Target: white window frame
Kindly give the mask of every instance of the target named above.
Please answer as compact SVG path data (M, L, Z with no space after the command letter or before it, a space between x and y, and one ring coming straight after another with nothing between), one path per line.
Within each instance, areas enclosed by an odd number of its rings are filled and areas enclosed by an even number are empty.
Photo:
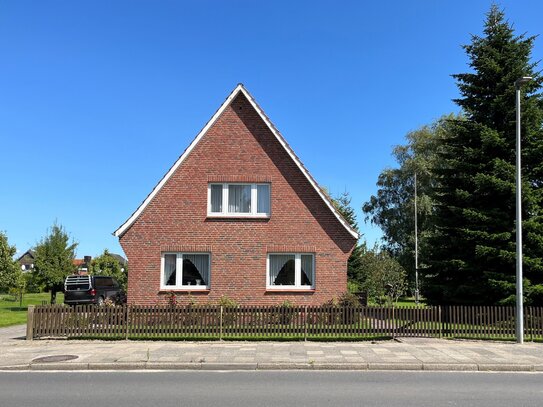
M216 217L247 218L247 217L254 218L270 218L271 214L271 197L272 193L271 188L271 183L245 183L239 182L221 183L213 182L208 184L207 202L207 217ZM228 212L229 186L232 185L251 185L251 212L246 213ZM258 213L257 210L258 203L257 192L257 187L260 185L267 185L269 190L269 213ZM211 212L211 185L222 185L222 212Z
M290 290L302 291L309 290L314 290L316 282L316 270L315 253L289 253L279 252L277 253L268 253L266 259L266 289L271 291L275 290L279 291ZM275 255L295 255L295 285L272 285L270 279L270 256ZM310 255L312 258L312 285L301 285L301 255Z
M162 252L161 255L160 280L160 286L161 290L180 290L178 289L197 291L210 290L211 270L212 266L211 261L211 253L205 252ZM207 255L209 260L209 269L207 285L182 285L183 267L183 255ZM165 276L164 270L165 266L165 255L176 255L176 285L166 285L164 280Z

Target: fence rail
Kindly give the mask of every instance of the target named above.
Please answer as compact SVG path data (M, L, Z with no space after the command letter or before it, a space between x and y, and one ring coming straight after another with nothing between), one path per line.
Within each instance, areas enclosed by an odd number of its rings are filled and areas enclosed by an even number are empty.
M385 337L435 337L489 339L515 339L515 307L481 306L397 307L351 307L317 306L269 307L249 306L237 307L203 306L172 307L162 306L137 306L99 307L91 305L72 307L61 305L29 306L27 332L27 339L50 337L80 338L173 339L362 339ZM525 340L543 340L543 308L526 307L524 314Z

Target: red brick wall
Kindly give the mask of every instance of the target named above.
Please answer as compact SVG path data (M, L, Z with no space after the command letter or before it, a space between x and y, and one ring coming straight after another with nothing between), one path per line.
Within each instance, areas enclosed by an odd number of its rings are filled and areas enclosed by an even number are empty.
M130 304L147 304L164 303L166 292L160 290L160 254L165 251L207 251L211 253L211 279L209 292L191 292L191 297L200 302L216 302L223 294L243 304L275 305L288 300L298 305L320 304L346 291L346 263L355 241L328 208L244 96L240 93L204 136L135 222L119 240L128 258L130 266L128 289L128 298ZM271 182L271 218L264 220L240 219L207 219L207 186L210 181L221 182ZM315 253L315 292L272 292L266 290L266 253L280 251ZM187 301L187 291L176 290L180 304Z

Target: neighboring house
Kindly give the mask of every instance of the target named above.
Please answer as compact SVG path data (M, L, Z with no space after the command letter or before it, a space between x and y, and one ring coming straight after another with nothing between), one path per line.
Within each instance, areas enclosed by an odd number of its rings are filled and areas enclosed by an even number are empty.
M183 295L190 293L193 299L200 302L215 302L224 295L242 304L275 305L287 300L297 305L320 304L347 291L347 260L358 238L357 234L334 208L326 194L322 191L281 135L244 87L239 84L167 173L127 221L113 233L118 237L130 264L128 299L131 304L166 303L166 294L173 292Z
M90 256L84 256L84 258L82 259L73 259L72 262L75 268L75 273L85 275L89 272L92 259L92 257Z
M92 256L84 256L84 259L73 259L72 262L74 266L75 270L73 271L77 274L85 275L89 273L91 268ZM127 264L127 260L120 255L111 253L109 254L118 261L121 267L123 272Z
M126 259L122 256L118 254L110 253L110 255L118 261L123 271L124 271L124 269L128 263Z
M23 272L29 272L34 269L35 258L35 254L33 250L29 249L24 254L20 256L17 260Z

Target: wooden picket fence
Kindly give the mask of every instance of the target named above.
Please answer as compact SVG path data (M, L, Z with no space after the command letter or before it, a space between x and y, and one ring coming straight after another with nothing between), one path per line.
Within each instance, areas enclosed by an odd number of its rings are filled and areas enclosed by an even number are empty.
M515 339L515 307L482 306L380 307L294 306L290 307L272 306L243 306L237 307L203 306L172 307L162 306L133 306L99 307L91 305L72 307L62 305L30 306L28 312L27 339L51 337L82 338L143 339L281 339L302 340L334 339L338 340L407 337L429 337L495 339ZM543 340L543 308L525 307L525 340Z

